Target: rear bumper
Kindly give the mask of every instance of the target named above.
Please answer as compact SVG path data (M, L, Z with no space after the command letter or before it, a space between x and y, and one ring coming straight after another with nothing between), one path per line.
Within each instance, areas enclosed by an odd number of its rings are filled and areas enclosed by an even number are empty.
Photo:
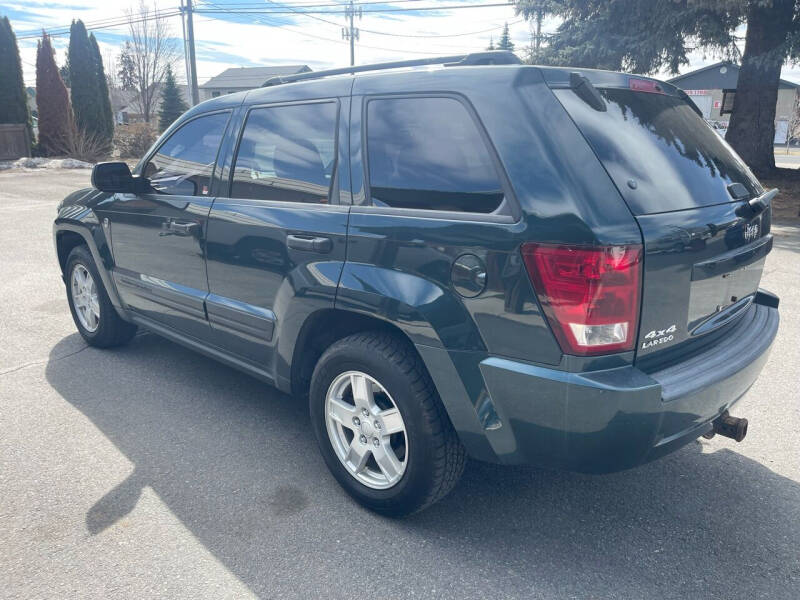
M766 360L778 328L778 310L768 302L757 301L731 330L722 342L682 362L656 372L645 373L633 366L583 373L571 373L494 357L483 358L479 364L488 397L475 404L487 444L477 443L475 429L463 433L462 438L478 457L505 463L528 463L585 472L612 472L632 467L665 455L709 431L713 421L741 398L757 378ZM480 419L481 407L485 412L487 401L496 418ZM449 412L451 402L444 400ZM453 424L460 429L457 418Z

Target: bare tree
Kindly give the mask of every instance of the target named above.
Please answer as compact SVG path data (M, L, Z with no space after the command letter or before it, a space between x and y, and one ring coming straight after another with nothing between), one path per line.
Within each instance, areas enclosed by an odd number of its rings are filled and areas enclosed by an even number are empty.
M785 146L786 155L790 153L789 150L792 140L797 138L800 127L800 92L795 91L795 93L791 116L790 117L787 124L787 130Z
M136 105L148 124L154 113L158 98L158 89L165 77L168 65L172 65L178 59L178 50L169 25L165 18L159 16L156 6L150 8L144 0L140 0L138 7L125 11L128 18L130 41L130 57L133 63L134 87L136 95Z

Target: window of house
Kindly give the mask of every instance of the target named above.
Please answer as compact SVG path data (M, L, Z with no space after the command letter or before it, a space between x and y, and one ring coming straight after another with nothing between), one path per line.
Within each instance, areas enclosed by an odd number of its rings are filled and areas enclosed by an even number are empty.
M215 98L220 96L220 92L219 91L216 91L212 92L212 97L214 97Z
M337 103L325 102L254 109L249 113L240 142L234 167L231 196L237 198L314 203L328 203L335 163L336 147Z
M722 103L720 109L720 115L729 114L733 112L734 103L735 99L736 89L724 89Z
M481 213L491 213L499 208L505 197L496 167L475 122L463 104L456 99L443 97L431 98L370 99L367 106L367 146L370 193L374 205L405 208Z
M194 196L203 196L209 194L210 180L218 151L230 113L225 112L198 117L188 122L177 130L158 150L145 167L144 174L149 180L154 191L161 194Z

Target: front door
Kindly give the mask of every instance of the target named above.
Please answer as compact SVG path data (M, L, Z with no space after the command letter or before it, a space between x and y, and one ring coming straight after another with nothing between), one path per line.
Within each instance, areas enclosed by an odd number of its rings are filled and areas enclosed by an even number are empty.
M347 98L252 107L248 112L231 172L229 190L221 191L210 212L207 238L209 295L206 306L215 341L220 347L257 367L276 380L276 358L281 352L281 339L292 341L308 315L320 309L332 308L345 255L348 207L337 204L341 174L348 169L337 169L339 154L337 130L340 106L349 102ZM288 365L290 357L284 356L279 367Z
M141 172L151 182L148 192L139 194L116 194L98 206L97 211L110 238L114 262L113 276L121 299L135 315L183 334L199 339L208 339L210 332L203 305L208 290L205 267L204 232L207 218L213 199L208 196L211 177L220 143L230 115L227 111L198 117L187 122L173 133L148 160Z

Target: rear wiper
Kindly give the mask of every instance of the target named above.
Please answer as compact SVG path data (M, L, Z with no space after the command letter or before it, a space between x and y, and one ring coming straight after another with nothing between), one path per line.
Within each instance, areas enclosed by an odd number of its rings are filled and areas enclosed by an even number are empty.
M606 104L602 96L589 80L584 76L577 72L571 72L569 81L570 87L575 93L580 98L595 110L602 112L607 110Z
M774 188L757 197L750 199L736 209L735 214L741 218L753 218L765 210L769 205L772 200L777 194L779 190Z

